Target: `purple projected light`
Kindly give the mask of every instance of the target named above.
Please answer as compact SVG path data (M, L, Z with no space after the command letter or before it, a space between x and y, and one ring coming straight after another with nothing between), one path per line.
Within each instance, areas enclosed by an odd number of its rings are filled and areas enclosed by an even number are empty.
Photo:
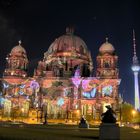
M78 88L78 87L80 84L82 79L80 78L72 78L72 81L74 85Z
M84 90L87 89L89 84L90 80L83 80L82 83L82 87Z
M35 89L39 88L39 86L38 81L37 83L34 79L32 82L31 80L30 88Z
M75 69L74 77L77 77L75 78L80 77L80 68L78 66L76 70Z

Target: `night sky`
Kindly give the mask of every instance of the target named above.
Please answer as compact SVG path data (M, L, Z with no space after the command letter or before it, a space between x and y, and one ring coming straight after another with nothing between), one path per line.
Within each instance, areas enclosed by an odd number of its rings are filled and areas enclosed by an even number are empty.
M14 46L18 44L18 40L22 40L22 46L26 49L28 57L30 62L29 69L29 74L31 77L33 73L33 69L37 67L37 62L43 59L44 54L48 49L49 46L56 38L65 33L65 28L70 25L74 26L75 30L75 34L79 36L84 40L92 54L92 56L94 63L94 68L96 64L95 60L98 53L98 50L101 44L105 42L105 38L108 37L110 43L112 43L116 50L116 52L119 57L119 62L120 78L122 79L120 87L119 92L124 95L124 100L128 102L133 103L134 86L133 81L133 74L131 70L132 59L133 53L132 30L135 29L136 37L137 51L137 55L140 61L140 10L139 6L138 1L132 0L115 0L105 0L104 2L99 0L0 0L0 75L1 77L5 67L5 60L6 56L11 50Z

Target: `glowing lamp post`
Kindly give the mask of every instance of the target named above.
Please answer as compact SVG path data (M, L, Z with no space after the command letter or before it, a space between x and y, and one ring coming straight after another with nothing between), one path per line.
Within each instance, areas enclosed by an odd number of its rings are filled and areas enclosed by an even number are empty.
M132 117L133 120L133 122L136 114L136 110L132 110L132 115L133 119Z
M24 119L24 114L25 116L24 112L25 114L25 109L23 108L21 108L21 113L22 123Z
M24 115L24 108L21 108L21 111Z
M132 111L133 119L136 113L135 109L134 111L133 109Z

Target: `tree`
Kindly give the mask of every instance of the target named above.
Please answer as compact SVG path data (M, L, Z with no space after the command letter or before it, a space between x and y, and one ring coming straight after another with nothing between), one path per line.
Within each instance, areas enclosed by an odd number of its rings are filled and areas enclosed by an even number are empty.
M126 122L125 123L129 122L133 122L133 117L132 110L134 110L134 107L130 104L126 102L121 105L122 117L122 122Z

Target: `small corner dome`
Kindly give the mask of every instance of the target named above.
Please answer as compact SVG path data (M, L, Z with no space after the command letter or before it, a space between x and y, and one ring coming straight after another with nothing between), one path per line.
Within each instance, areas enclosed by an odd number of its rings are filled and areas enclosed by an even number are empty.
M22 53L26 54L26 50L21 46L21 41L19 41L19 44L12 49L11 52L13 54L20 53Z
M108 42L108 38L106 38L106 42L102 44L100 48L99 47L99 52L103 54L105 53L109 53L112 54L115 50L115 49L112 44Z

